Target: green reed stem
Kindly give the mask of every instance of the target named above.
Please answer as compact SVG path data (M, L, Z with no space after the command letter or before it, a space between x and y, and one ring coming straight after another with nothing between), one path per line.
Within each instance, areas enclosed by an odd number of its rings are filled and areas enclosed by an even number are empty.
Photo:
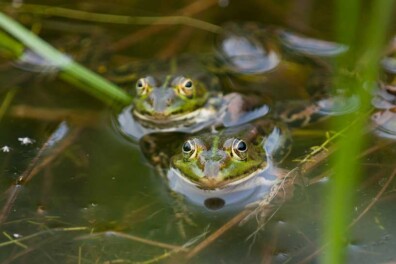
M358 39L359 17L362 13L359 0L338 0L336 9L337 19L337 29L338 39L351 47L351 52L344 57L340 58L338 67L350 69L356 72L360 78L355 80L347 80L341 76L335 76L335 87L347 87L357 93L361 99L361 113L370 108L370 94L378 75L378 66L387 28L390 21L390 15L393 9L393 0L372 1L368 24L363 41ZM359 118L351 129L347 130L342 138L338 141L339 151L333 160L334 168L334 174L331 179L330 194L327 204L327 215L324 220L324 231L323 242L328 244L320 262L327 264L346 263L346 239L348 222L350 222L357 179L361 172L361 167L357 157L366 141L363 135L364 128L368 123L369 119ZM335 124L335 130L339 130L345 127L352 121L346 117L338 120ZM358 45L364 51L359 52ZM367 14L364 14L366 22Z
M132 99L129 95L110 82L77 63L70 58L61 53L18 23L4 14L0 12L0 27L2 28L25 46L35 52L46 60L51 64L56 65L60 71L60 78L76 86L107 104L115 107L121 105L128 105ZM19 58L22 54L21 44L19 44L14 40L5 34L0 32L0 38L2 42L0 45L2 49L8 52L8 56L11 53L15 58Z

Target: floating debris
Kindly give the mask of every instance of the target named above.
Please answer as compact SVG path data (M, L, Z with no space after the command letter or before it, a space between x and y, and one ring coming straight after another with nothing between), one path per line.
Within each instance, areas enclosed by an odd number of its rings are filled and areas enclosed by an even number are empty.
M11 151L11 148L5 145L5 147L4 145L1 149L2 152L7 153Z
M22 145L26 145L33 144L34 142L34 140L27 137L22 137L24 138L18 138L18 141L20 141Z

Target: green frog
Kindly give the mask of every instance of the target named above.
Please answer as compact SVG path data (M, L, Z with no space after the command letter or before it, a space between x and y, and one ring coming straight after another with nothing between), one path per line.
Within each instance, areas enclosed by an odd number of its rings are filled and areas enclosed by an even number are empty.
M338 89L331 93L330 81L332 69L331 65L335 58L348 50L344 45L305 37L280 28L260 26L256 23L239 24L231 23L224 27L224 32L218 36L215 53L198 56L182 56L167 62L153 61L138 67L127 66L113 80L135 86L133 105L125 109L118 117L117 124L123 132L134 139L138 139L146 134L156 132L183 132L194 133L209 127L231 127L250 122L268 114L293 126L305 126L324 117L352 112L358 107L359 101L356 96L347 94L345 89Z
M205 70L196 57L182 56L169 61L159 62L150 62L145 65L140 64L141 69L123 68L122 72L142 72L135 82L133 104L123 110L117 119L117 124L124 133L134 139L138 139L147 134L155 132L180 132L193 133L208 127L216 127L220 126L229 127L243 124L264 116L269 112L270 102L267 98L240 94L235 92L224 94L221 90L218 78ZM130 85L132 76L126 78L127 74L119 73L122 77L116 77L116 81ZM122 81L124 77L128 81Z
M270 192L272 187L280 181L285 174L277 167L289 153L291 144L290 136L287 127L270 119L261 119L252 123L199 134L179 134L175 136L178 140L171 140L165 136L147 135L140 142L144 154L155 164L161 163L167 177L171 190L182 195L191 202L210 210L225 210L239 208L263 198Z

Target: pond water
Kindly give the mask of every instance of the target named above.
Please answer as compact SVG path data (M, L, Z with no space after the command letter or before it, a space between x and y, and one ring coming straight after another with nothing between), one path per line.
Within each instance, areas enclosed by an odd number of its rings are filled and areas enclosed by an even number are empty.
M58 78L55 69L33 71L31 65L23 65L2 58L0 66L0 173L1 211L0 262L5 263L318 263L323 250L322 237L328 185L332 174L328 157L301 177L302 185L295 189L293 196L276 209L267 220L254 217L244 221L243 209L223 211L210 210L190 203L184 204L193 223L180 224L175 208L178 198L170 191L167 183L143 153L136 139L128 137L116 123L118 111L104 107L100 102ZM13 8L11 4L0 4L3 10L61 50L65 50L84 65L98 72L105 72L103 60L111 67L131 61L137 65L144 60L168 59L184 53L198 57L213 52L215 34L201 29L180 25L163 25L159 26L92 22L54 15L43 16L40 5L50 5L91 12L131 16L159 16L187 14L219 26L230 21L251 21L280 26L320 39L332 40L334 20L330 4L312 0L288 1L248 1L240 2L223 0L155 2L124 0L110 2L82 1L37 1L35 5L24 5L26 12ZM345 240L348 263L396 263L395 193L396 183L393 179L396 159L395 137L384 131L377 133L370 133L361 156L362 166L350 219L355 219ZM292 152L280 166L285 170L296 168L299 160L325 141L331 121L323 121L301 128L292 128ZM51 10L64 14L71 14L64 10ZM273 82L284 82L281 75ZM22 2L14 1L13 6L19 6Z

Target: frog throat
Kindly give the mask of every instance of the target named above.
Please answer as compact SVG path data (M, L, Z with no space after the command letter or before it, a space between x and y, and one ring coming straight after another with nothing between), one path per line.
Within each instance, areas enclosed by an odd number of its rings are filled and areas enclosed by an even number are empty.
M179 169L172 167L171 168L172 172L176 175L178 176L178 178L191 185L199 189L201 189L209 191L222 190L231 188L231 189L247 182L266 171L270 166L270 164L266 162L263 162L257 169L251 172L245 174L239 175L241 176L233 180L226 180L214 188L206 187L208 186L203 186L199 183L196 181L191 180L191 179L183 174Z
M194 123L201 122L208 119L208 117L215 118L216 114L219 110L217 105L210 102L207 102L204 106L195 110L191 112L181 114L173 115L163 119L155 118L149 115L144 115L134 109L132 111L133 116L137 119L144 123L145 123L149 126L151 125L155 127L156 126L160 125L168 127L169 126L173 126L178 123L183 124L189 124Z

